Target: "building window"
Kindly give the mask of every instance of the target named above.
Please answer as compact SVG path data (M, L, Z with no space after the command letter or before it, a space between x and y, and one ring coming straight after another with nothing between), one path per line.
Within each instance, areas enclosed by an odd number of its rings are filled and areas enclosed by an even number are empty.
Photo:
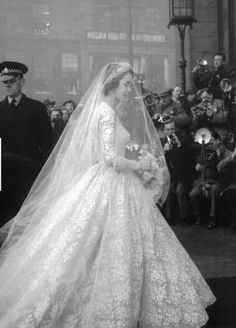
M77 95L79 92L79 71L78 58L77 54L69 53L62 53L61 62L62 71L63 85L63 89L65 94L72 95Z
M34 61L33 65L34 69L34 77L35 93L38 94L51 94L52 90L53 67L53 54L51 53L38 52L34 54Z

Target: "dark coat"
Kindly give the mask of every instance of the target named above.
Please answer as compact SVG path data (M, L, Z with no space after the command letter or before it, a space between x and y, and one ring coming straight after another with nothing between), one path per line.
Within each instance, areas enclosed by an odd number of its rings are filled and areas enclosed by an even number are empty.
M214 71L212 80L211 87L214 97L215 98L222 99L223 95L223 91L221 90L220 85L221 80L225 78L229 78L229 75L227 71L226 71L224 66L223 65L219 67Z
M4 101L0 102L0 136L2 140L3 158L4 154L9 153L24 156L34 162L34 167L40 170L52 150L52 139L53 135L49 117L48 117L45 106L41 102L27 97L23 95L21 100L16 109L13 110L9 107L7 97Z
M2 224L12 217L16 213L29 191L37 175L41 169L52 149L52 145L53 135L49 117L45 107L41 102L27 97L23 95L19 103L15 109L9 107L7 98L0 102L0 136L2 139L2 190L0 193L0 212ZM6 214L10 211L13 215Z
M168 151L165 152L165 157L170 174L171 178L171 180L176 180L184 182L186 182L190 180L193 174L193 165L189 150L184 146L182 146L182 141L181 143L181 147L174 146L173 148ZM168 141L166 137L160 139L163 147ZM182 139L178 136L179 140L181 140Z

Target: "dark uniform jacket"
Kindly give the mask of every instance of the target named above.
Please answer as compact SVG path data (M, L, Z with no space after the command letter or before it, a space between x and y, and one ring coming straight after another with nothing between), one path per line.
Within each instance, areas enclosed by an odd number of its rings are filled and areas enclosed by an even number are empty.
M11 216L6 214L10 210L14 214L19 209L24 199L27 195L37 175L41 169L52 149L52 141L53 135L49 117L47 114L45 106L40 102L22 95L22 97L16 108L10 108L7 96L0 104L0 136L2 139L2 190L0 193L0 219L4 224Z
M3 157L4 159L4 154L9 155L9 157L16 155L20 155L27 160L32 160L35 168L40 170L52 150L52 129L49 118L47 114L45 106L41 102L27 97L24 94L16 109L9 108L8 100L6 97L4 101L0 102L0 136L2 139L2 147Z

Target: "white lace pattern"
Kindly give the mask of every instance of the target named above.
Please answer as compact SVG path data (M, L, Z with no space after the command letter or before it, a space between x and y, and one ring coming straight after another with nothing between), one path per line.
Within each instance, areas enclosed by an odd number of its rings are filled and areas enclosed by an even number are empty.
M115 121L114 112L104 103L99 110L99 130L100 138L98 146L104 148L104 157L84 175L79 184L75 182L71 191L53 204L35 232L27 236L17 245L0 269L0 328L168 328L193 328L202 327L208 318L204 308L215 301L214 297L202 276L164 219L135 173L137 163L122 157L126 145L129 141L129 133ZM118 154L114 150L114 137L116 133L118 144ZM119 168L115 170L109 164L115 160Z

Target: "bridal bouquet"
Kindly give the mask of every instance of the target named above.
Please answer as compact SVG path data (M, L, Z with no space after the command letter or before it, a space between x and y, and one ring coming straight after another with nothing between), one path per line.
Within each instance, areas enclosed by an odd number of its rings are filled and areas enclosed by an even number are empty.
M150 146L146 144L142 145L139 151L140 156L138 157L144 157L149 159L150 161L150 169L147 171L142 172L141 177L140 177L142 182L147 190L151 193L153 197L155 202L158 202L161 196L162 192L162 188L164 183L165 167L163 167L162 162L165 159L160 157L158 159L152 154Z

